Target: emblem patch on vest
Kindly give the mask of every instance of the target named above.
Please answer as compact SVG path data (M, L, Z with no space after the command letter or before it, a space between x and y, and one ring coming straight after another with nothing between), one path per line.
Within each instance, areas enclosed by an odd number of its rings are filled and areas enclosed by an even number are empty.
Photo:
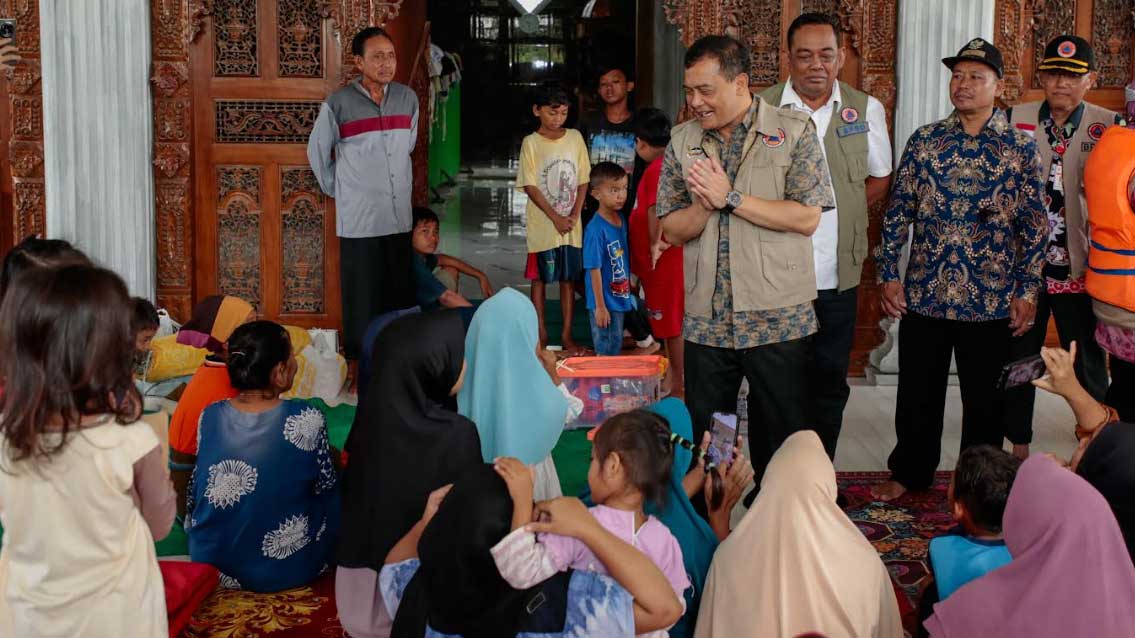
M707 159L707 155L705 151L702 147L698 146L692 146L687 149L687 157L691 159L697 160L702 159Z
M1036 130L1036 125L1019 122L1014 125L1016 129L1031 137L1035 138Z
M1059 45L1057 52L1060 57L1065 58L1070 58L1075 55L1077 49L1075 43L1071 41L1065 41Z
M1090 125L1087 130L1089 137L1095 141L1099 141L1106 129L1106 126L1102 123L1098 122Z
M778 135L764 135L762 139L763 143L769 148L776 148L782 145L785 141L786 133L783 128L778 128Z
M859 120L859 113L854 107L848 107L841 110L841 117L845 123L853 123Z

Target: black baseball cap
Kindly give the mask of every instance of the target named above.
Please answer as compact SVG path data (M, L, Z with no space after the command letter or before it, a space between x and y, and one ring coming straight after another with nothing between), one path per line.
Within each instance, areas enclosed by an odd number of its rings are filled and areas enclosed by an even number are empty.
M1051 40L1045 48L1043 58L1036 70L1041 71L1058 71L1082 75L1094 70L1094 54L1090 44L1083 38L1073 35L1061 35Z
M952 70L956 64L962 61L973 61L982 63L994 69L999 78L1003 77L1003 61L1001 52L992 44L980 37L972 40L958 52L956 56L941 59L945 66Z

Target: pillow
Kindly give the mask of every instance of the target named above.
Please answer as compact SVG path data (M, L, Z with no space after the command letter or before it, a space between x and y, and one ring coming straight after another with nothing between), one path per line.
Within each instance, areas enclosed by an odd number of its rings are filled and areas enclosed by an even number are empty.
M208 353L206 349L176 343L176 334L154 338L151 344L152 355L149 368L145 377L147 381L156 382L178 377L192 375L203 364Z
M208 354L207 350L177 343L175 334L154 338L151 344L151 361L145 379L150 382L158 382L178 377L193 375L203 362ZM294 351L298 355L312 343L311 337L305 328L293 326L284 326L290 337Z

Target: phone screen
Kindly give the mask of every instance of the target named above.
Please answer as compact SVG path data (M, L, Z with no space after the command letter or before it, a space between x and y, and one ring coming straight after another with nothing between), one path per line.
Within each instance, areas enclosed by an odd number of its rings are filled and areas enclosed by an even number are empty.
M710 446L707 452L709 459L718 466L723 468L731 463L737 435L737 414L715 413L712 416L711 437Z
M1041 355L1036 355L1007 364L1003 367L999 385L1001 389L1005 390L1024 385L1043 376L1046 372L1046 366Z

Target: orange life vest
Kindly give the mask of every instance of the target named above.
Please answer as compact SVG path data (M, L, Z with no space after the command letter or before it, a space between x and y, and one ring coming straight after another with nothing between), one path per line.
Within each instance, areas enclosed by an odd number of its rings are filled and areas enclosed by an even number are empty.
M1083 187L1087 201L1090 238L1086 283L1089 294L1102 302L1135 312L1135 213L1128 195L1128 185L1135 168L1135 130L1119 126L1110 126L1104 133L1085 163L1083 178Z

